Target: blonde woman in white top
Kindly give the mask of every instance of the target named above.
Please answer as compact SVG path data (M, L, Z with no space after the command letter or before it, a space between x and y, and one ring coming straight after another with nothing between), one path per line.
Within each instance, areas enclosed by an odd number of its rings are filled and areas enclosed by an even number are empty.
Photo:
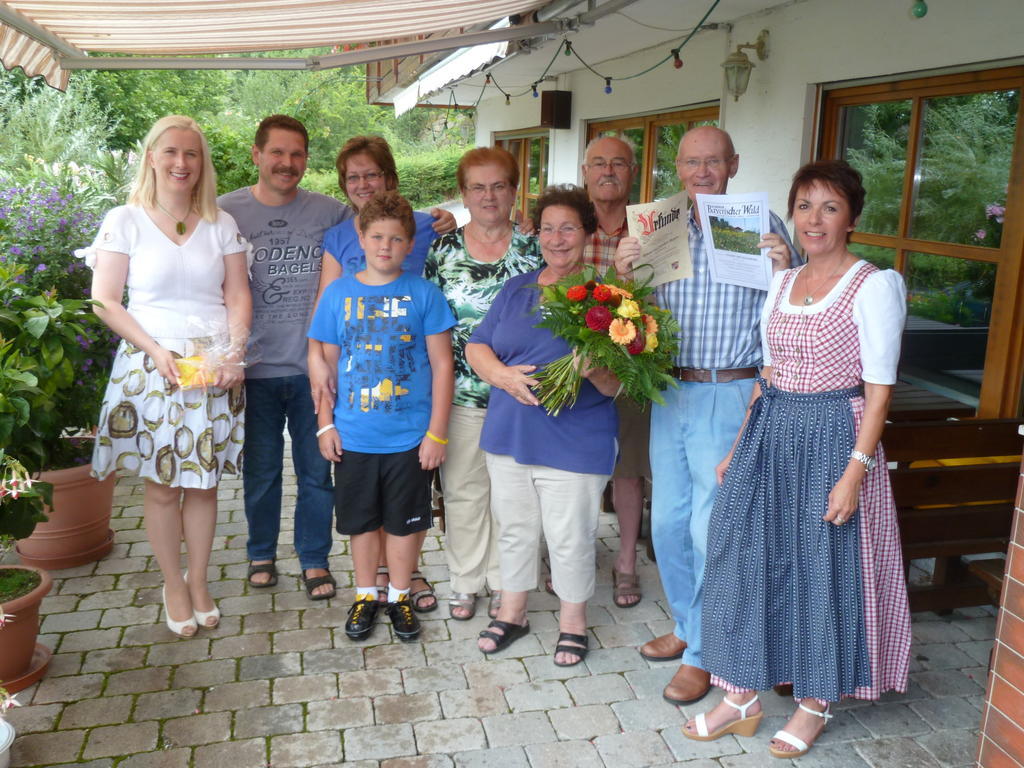
M231 217L215 205L215 176L205 138L192 118L168 115L157 122L146 137L143 157L127 204L108 212L93 246L78 253L94 271L92 289L96 313L121 339L103 402L93 461L93 474L102 479L115 470L145 478L144 516L147 535L164 578L163 595L166 625L178 636L193 637L200 626L215 627L221 616L207 589L206 576L216 521L216 486L222 473L240 471L244 400L242 361L251 320L251 302L247 272L248 247ZM177 359L201 353L212 346L229 350L206 386L182 389ZM180 541L185 538L188 571L180 570ZM127 308L120 303L127 286L129 298Z

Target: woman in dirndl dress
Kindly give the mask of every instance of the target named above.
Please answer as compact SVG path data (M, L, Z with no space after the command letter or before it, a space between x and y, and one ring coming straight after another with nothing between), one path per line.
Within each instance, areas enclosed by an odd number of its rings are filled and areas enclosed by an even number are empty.
M864 191L859 173L843 161L821 161L803 166L793 178L788 209L808 261L805 266L776 274L761 315L765 368L753 394L747 420L729 457L719 467L720 488L709 524L702 634L705 666L727 694L718 706L686 723L683 734L695 740L711 740L729 733L752 736L763 716L756 691L791 681L798 707L786 726L772 737L768 751L775 757L792 759L808 752L831 716L828 705L845 697L877 699L884 690L906 690L910 647L910 623L896 513L880 438L888 410L906 312L904 283L898 272L878 269L849 252L848 241L863 207Z
M242 361L251 320L251 301L247 272L249 247L230 216L217 208L215 175L206 141L197 124L189 117L167 116L150 128L128 203L107 213L93 246L78 253L94 271L92 289L96 314L121 338L102 405L93 459L93 474L101 480L114 471L145 478L144 519L147 535L162 573L165 620L169 630L182 637L194 636L200 627L215 627L221 616L207 589L207 572L217 516L217 484L223 472L237 473L241 467L244 402ZM214 347L227 351L206 385L183 389L177 360L207 352ZM180 571L181 539L185 540L189 570ZM126 285L129 297L127 308L121 304Z

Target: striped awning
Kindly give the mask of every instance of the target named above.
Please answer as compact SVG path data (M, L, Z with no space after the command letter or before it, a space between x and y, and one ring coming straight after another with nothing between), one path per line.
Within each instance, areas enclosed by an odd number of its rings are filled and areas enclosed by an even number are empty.
M199 55L298 49L392 41L486 24L514 14L525 14L547 4L548 0L6 0L0 3L0 60L7 69L20 65L28 75L42 75L51 86L65 88L70 73L61 68L61 59L101 53L153 56Z

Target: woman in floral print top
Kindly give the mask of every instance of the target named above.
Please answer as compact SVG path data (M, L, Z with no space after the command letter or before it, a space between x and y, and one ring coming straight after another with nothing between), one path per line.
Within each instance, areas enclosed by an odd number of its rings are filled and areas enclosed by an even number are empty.
M504 149L483 147L468 151L461 160L457 172L458 185L471 218L468 224L436 240L428 254L423 275L441 288L458 322L452 330L456 380L446 462L440 467L446 510L446 547L451 581L450 614L455 620L467 620L475 614L476 594L486 585L492 594L488 611L493 619L500 604L500 579L496 549L497 530L490 515L490 485L479 441L489 397L489 386L476 375L465 360L465 344L504 284L511 278L537 269L542 263L536 238L518 232L510 218L520 176L515 158Z

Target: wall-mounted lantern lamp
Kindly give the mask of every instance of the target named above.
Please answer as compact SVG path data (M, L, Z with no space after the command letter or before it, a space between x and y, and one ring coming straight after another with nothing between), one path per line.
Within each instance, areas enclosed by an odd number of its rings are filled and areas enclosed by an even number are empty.
M743 51L745 49L755 50L759 61L764 61L767 57L768 30L764 29L759 34L755 43L749 43L738 45L736 49L721 65L725 71L726 90L734 96L734 102L747 90L752 69L755 66Z

